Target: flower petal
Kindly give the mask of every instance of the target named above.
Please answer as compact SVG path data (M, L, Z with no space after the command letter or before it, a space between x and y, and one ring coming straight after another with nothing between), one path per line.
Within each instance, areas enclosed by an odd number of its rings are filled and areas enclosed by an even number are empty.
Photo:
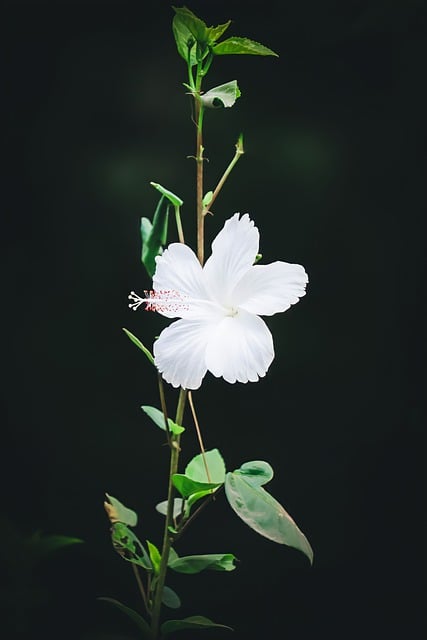
M159 337L155 342L153 348L156 366L164 379L174 387L182 387L188 389L198 389L206 372L205 353L211 329L211 324L191 319L181 319L173 323L162 331Z
M253 264L257 255L259 246L259 231L246 213L240 220L237 213L226 221L223 228L216 237L212 244L212 254L206 262L203 269L207 289L212 297L226 307L231 305L231 294L236 284Z
M249 381L256 382L258 378L264 376L274 357L274 350L272 336L264 321L260 318L243 310L239 310L235 316L226 316L220 323L216 325L210 336L206 351L206 364L209 371L216 377L222 377L229 383L241 382L245 383Z
M173 295L177 294L182 297L182 305L178 301L176 305L170 304L168 308L167 299L164 305L160 304L156 307L156 311L169 318L178 317L186 317L195 313L196 309L194 304L185 304L186 297L201 302L208 298L203 282L202 268L196 255L187 245L180 243L171 243L162 255L156 257L156 270L153 277L153 289L157 292L170 292L169 298L173 299Z
M305 288L309 278L301 265L278 261L268 265L255 265L247 272L237 284L233 293L233 305L259 315L270 315L287 310L290 306L298 302L300 297L305 296Z

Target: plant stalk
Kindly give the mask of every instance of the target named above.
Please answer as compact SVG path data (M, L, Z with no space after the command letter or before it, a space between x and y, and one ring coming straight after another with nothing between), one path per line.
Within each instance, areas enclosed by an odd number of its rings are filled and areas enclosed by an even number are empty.
M169 529L173 524L173 513L175 489L173 483L173 475L177 474L180 450L180 435L171 434L170 463L167 508L161 555L161 560L159 572L157 579L156 587L153 605L150 631L152 640L157 640L159 632L160 618L163 592L167 570L170 550L173 541L173 537ZM184 411L187 395L187 391L181 388L179 396L175 420L177 424L182 424Z

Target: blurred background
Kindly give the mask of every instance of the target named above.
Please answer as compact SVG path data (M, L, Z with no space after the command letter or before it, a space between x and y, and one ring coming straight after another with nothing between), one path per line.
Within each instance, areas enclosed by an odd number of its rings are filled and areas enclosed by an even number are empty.
M233 21L226 35L246 36L273 48L281 57L226 56L215 60L204 89L237 79L243 95L232 109L210 110L205 119L206 189L213 188L233 155L238 133L244 132L245 151L207 219L207 246L233 212L249 212L260 228L263 261L284 260L304 264L310 278L307 296L288 312L266 319L275 337L276 357L265 379L256 384L230 385L209 375L195 399L207 448L219 447L230 470L253 458L269 461L276 473L267 489L284 505L310 540L316 554L313 569L302 554L259 537L234 515L224 499L217 499L181 540L179 553L232 552L240 559L236 572L170 576L169 584L180 594L184 606L177 617L200 614L236 628L232 638L353 639L422 638L425 560L423 396L425 381L421 276L425 265L421 217L425 215L425 122L426 4L421 0L264 2L194 0L186 5L210 25ZM132 313L127 306L127 292L151 286L140 260L139 218L152 217L158 198L149 181L158 182L182 196L186 237L194 241L194 134L189 96L185 95L186 67L176 51L171 26L173 7L165 1L7 1L3 4L3 185L2 189L3 455L1 487L2 628L6 638L112 640L137 638L132 622L96 597L111 596L137 609L140 603L130 567L112 550L103 502L106 491L139 513L138 536L160 543L162 518L153 507L166 496L167 452L162 435L140 411L140 404L158 405L156 379L143 355L122 333L125 326L148 345L166 323L154 314ZM190 427L184 437L183 464L197 453L197 440ZM55 548L48 535L82 538L83 544ZM229 638L229 632L210 632L205 638Z

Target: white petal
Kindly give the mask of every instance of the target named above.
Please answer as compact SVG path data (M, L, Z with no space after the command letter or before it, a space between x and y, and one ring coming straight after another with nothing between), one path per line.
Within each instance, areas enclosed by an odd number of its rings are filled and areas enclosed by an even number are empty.
M240 220L238 213L226 221L223 228L216 237L212 244L212 254L206 262L203 270L207 289L212 297L228 308L231 303L231 293L236 284L253 264L259 248L259 231L246 213Z
M205 362L205 353L210 331L210 324L190 319L181 319L173 323L162 331L153 348L155 360L155 364L165 380L173 386L189 389L198 389L207 370Z
M195 313L195 304L187 304L185 299L197 300L201 303L208 298L203 283L202 267L194 252L187 245L180 243L172 243L161 256L156 256L156 269L153 279L153 289L157 292L170 292L169 298L173 301L174 295L177 300L175 305L171 302L168 308L167 299L164 305L159 304L156 310L166 317L186 317ZM182 304L178 303L182 297Z
M206 350L206 366L217 377L223 377L226 381L231 383L240 382L245 383L249 381L254 382L260 377L264 376L274 357L274 350L272 336L264 321L257 316L241 310L237 315L225 317L213 330Z
M299 298L305 295L305 288L309 278L301 265L282 262L278 261L268 265L255 265L245 274L236 286L233 295L233 306L244 309L249 312L260 315L270 315L287 310L290 306L298 302Z

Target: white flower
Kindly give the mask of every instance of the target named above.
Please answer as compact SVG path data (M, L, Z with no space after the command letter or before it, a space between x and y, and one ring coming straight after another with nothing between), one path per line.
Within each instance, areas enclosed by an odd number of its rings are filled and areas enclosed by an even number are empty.
M194 252L185 244L173 242L156 261L156 269L153 279L153 291L144 301L148 307L167 317L181 318L163 330L154 344L155 363L163 378L173 386L194 389L199 388L207 371L218 377L222 377L229 383L255 381L265 375L274 357L273 339L268 327L259 316L269 316L286 310L304 295L308 278L303 266L278 261L268 265L254 265L259 247L259 231L246 213L239 219L238 213L228 220L213 242L211 255L202 268Z

